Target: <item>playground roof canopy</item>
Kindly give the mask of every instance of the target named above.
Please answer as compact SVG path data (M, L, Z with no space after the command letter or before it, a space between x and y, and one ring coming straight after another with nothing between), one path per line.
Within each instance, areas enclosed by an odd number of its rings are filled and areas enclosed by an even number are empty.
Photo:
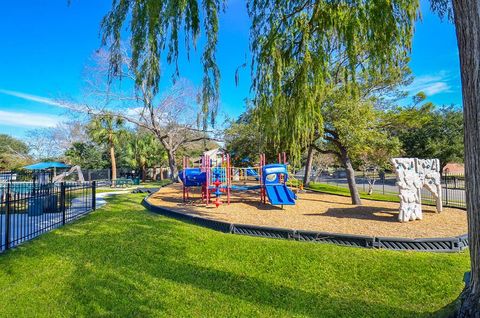
M65 164L61 162L42 162L38 163L30 165L24 167L24 169L31 170L43 170L55 168L69 168L70 166Z

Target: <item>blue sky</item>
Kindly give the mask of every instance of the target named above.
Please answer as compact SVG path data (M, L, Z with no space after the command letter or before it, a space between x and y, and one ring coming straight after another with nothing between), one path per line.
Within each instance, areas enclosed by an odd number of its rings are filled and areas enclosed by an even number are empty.
M101 19L111 5L111 0L73 0L71 5L67 7L67 0L17 0L0 2L0 133L6 133L22 138L29 129L54 126L57 122L65 120L65 111L49 102L49 99L66 98L80 99L82 93L84 68L94 51L100 47L99 28ZM461 104L460 76L455 33L453 25L441 21L428 10L427 2L422 1L423 20L417 23L412 52L411 67L416 79L408 90L412 94L422 90L426 92L432 102L439 104ZM227 11L221 16L217 59L221 72L221 105L220 112L236 118L244 109L244 99L249 96L250 80L249 68L240 70L240 82L236 87L234 79L236 68L243 63L248 55L248 29L249 23L244 1L228 1ZM189 62L183 53L179 59L181 76L189 79L198 86L201 82L202 72L199 52L190 55ZM170 68L165 67L162 85L167 86L170 80Z

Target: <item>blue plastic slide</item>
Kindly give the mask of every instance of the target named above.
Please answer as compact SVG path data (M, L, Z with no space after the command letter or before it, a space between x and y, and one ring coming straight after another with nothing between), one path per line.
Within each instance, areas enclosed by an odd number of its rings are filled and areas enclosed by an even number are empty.
M290 199L291 197L293 200L297 200L297 196L288 186L287 189Z
M246 171L247 176L250 176L255 177L256 180L259 180L259 176L257 171L252 168L247 168Z
M265 186L266 192L266 194L269 200L272 205L295 205L295 195L286 185L282 184L276 184L274 185L267 185Z
M257 171L252 168L247 168L246 170L247 176L251 176L258 177L258 175Z

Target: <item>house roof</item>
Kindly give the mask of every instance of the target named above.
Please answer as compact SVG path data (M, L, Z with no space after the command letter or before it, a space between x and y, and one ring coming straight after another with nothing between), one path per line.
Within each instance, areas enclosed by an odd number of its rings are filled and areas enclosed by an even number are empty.
M443 169L444 172L463 172L464 170L464 164L458 163L447 163Z

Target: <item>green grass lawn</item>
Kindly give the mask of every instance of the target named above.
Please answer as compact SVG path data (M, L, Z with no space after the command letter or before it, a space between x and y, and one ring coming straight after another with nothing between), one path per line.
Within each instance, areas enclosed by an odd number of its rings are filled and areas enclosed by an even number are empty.
M463 287L463 274L469 267L468 253L445 254L385 251L259 238L219 233L148 212L140 204L143 196L130 194L109 198L108 205L73 223L42 236L0 256L0 289L2 293L1 317L47 316L52 317L148 317L152 316L175 317L377 317L427 317L438 314L441 309L456 299Z
M315 183L311 182L308 189L325 193L351 197L350 196L349 188L339 186L321 183ZM400 202L397 194L380 194L374 193L370 195L366 192L362 191L359 191L360 197L363 199L367 199L381 201L396 202Z

